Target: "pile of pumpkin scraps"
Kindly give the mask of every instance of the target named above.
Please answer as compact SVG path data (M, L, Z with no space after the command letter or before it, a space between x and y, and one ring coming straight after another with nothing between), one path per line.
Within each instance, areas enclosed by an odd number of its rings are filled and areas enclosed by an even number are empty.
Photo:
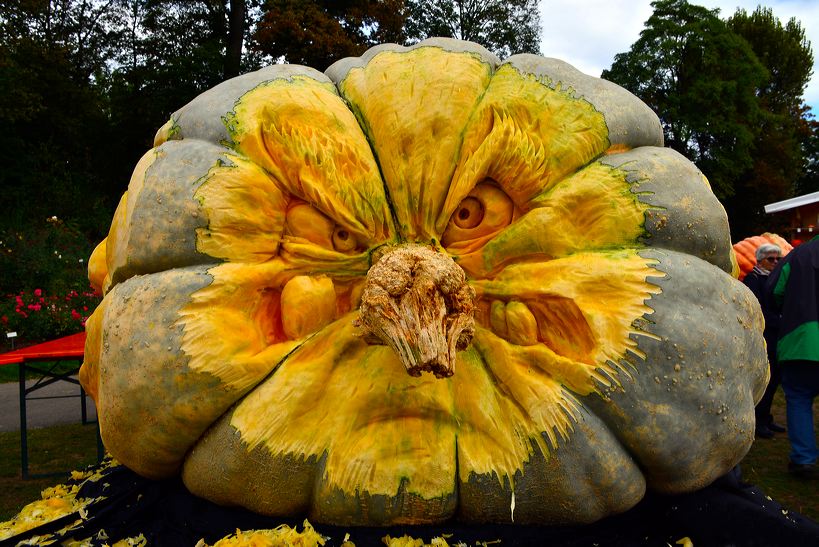
M212 547L306 547L323 546L328 538L319 534L306 519L303 523L303 530L300 532L295 528L283 524L274 529L245 531L237 530L235 534L224 538L216 542ZM201 539L195 547L210 547ZM353 543L347 542L346 537L342 547L354 547Z

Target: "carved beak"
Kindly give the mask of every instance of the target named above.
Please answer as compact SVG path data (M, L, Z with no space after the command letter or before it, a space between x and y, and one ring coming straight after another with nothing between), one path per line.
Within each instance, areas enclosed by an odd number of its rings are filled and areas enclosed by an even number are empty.
M356 324L363 329L362 334L367 342L388 345L393 349L411 376L419 376L424 371L432 372L438 379L454 375L454 364L457 351L466 349L471 342L474 332L474 321L473 317L475 292L467 283L464 271L447 255L427 246L409 244L387 248L369 270L361 301L359 318Z

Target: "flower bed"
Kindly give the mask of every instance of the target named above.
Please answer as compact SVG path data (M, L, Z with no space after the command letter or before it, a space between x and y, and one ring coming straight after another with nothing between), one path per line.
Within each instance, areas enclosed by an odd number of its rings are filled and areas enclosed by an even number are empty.
M22 347L83 331L86 321L101 299L100 295L90 287L83 291L71 290L64 294L49 294L39 288L29 291L24 290L15 294L7 295L0 300L0 331L5 333L12 332L18 333L14 343L15 348ZM4 336L2 344L4 350L11 349L10 339Z

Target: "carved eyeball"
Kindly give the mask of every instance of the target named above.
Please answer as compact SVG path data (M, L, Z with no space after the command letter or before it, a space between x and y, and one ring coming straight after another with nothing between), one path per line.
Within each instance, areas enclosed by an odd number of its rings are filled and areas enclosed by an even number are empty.
M514 218L515 210L514 203L508 195L489 178L475 187L461 202L451 216L447 227L442 237L442 244L446 247L456 246L460 243L491 237L510 224Z
M347 252L355 250L357 246L356 238L347 230L341 227L336 227L333 232L332 238L333 248L340 252Z
M452 217L452 222L458 227L464 229L472 229L479 225L483 219L484 215L484 207L480 200L470 196L463 200Z
M330 249L345 253L355 251L358 247L356 236L343 227L336 225L334 221L307 203L299 202L288 208L286 219L286 233L291 236L305 239L326 249Z

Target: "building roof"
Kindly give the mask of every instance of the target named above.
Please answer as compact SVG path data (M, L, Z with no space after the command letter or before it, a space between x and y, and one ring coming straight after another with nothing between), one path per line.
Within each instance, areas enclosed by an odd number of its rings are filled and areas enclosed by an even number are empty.
M779 212L814 203L819 202L819 192L814 192L812 193L765 205L764 209L766 213L772 213Z

